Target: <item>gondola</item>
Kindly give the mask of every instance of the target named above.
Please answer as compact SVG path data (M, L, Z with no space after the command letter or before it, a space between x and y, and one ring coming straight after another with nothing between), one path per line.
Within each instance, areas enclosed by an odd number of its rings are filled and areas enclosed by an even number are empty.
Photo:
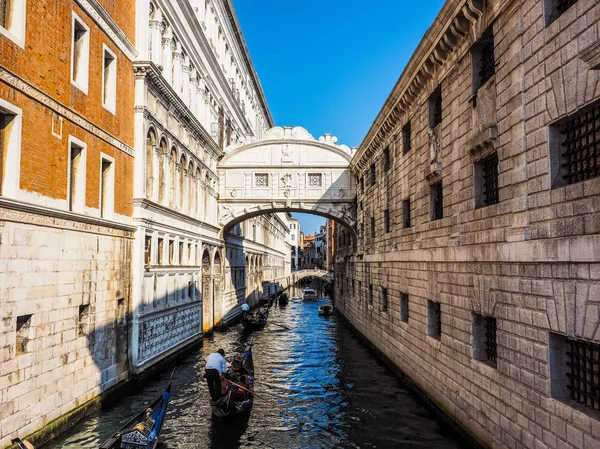
M289 296L285 293L281 293L278 299L278 302L279 306L283 306L288 304L289 300Z
M158 443L159 438L164 422L168 404L170 398L171 382L170 380L167 388L152 404L122 427L99 447L99 449L155 449Z
M247 314L244 324L245 328L249 330L257 329L261 329L266 325L268 318L269 312L269 308L266 306L259 306L258 308L251 311Z
M221 398L215 402L211 402L212 413L216 418L221 419L240 414L249 410L253 403L254 369L251 346L242 356L236 357L224 375L225 379L222 383Z
M320 306L318 311L319 315L321 315L327 317L333 315L333 305L327 304L326 305L322 305Z

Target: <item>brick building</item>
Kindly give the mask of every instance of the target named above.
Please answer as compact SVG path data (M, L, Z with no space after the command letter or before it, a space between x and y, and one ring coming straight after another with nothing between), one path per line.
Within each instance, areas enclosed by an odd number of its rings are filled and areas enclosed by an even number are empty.
M429 398L484 445L501 448L591 448L600 446L598 386L600 350L600 177L600 44L600 4L594 0L565 1L553 0L448 0L422 40L350 164L358 178L358 238L356 245L339 229L336 270L337 309Z
M127 376L127 312L130 290L129 264L132 238L133 111L134 7L127 0L63 0L16 0L0 2L0 275L0 447L6 446L12 436L28 434L83 404Z

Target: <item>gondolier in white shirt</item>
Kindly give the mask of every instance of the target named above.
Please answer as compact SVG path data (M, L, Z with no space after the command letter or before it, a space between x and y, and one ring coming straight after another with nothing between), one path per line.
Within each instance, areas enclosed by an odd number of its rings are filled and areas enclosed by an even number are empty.
M221 396L221 379L223 378L226 368L225 352L223 349L219 349L218 351L209 355L206 360L205 373L211 399L216 402Z

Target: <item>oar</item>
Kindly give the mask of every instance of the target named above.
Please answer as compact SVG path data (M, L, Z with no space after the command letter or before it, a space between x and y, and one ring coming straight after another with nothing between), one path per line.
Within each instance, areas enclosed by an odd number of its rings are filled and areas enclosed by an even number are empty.
M287 330L291 330L291 328L287 326L283 325L273 322L269 322L267 323L273 324L277 326L281 327Z
M12 441L13 444L18 444L18 447L21 449L35 449L33 445L27 441L26 440L22 440L18 438L14 439Z

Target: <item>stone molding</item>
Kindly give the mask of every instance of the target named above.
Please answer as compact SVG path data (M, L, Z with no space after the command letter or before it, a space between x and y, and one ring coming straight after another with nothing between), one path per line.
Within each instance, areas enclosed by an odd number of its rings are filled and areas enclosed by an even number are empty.
M50 109L60 116L79 126L107 143L131 156L134 156L134 149L102 129L75 111L67 107L28 82L3 67L0 67L0 80L15 89Z
M85 12L92 18L105 34L107 34L127 58L132 61L137 57L138 53L134 45L127 37L123 31L119 27L113 19L97 0L75 0Z
M77 214L72 212L53 209L33 204L0 197L0 221L6 221L77 231L133 239L133 234L135 227L122 224L90 216Z

